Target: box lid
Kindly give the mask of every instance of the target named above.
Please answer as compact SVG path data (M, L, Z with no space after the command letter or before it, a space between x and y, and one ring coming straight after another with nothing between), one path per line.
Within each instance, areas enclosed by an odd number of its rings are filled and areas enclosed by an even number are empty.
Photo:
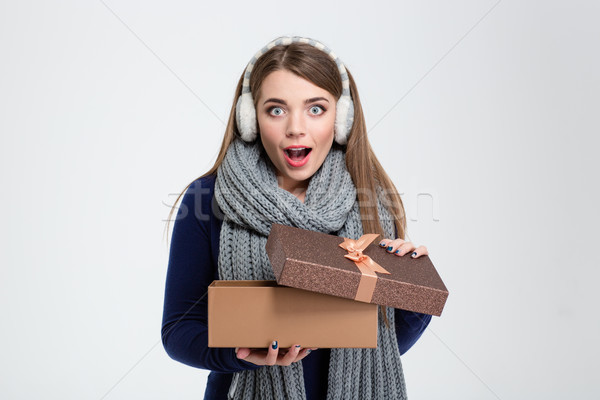
M338 245L345 241L342 237L273 223L266 247L278 284L348 298L355 298L363 275L355 262L344 257L349 252ZM408 254L400 257L389 253L378 245L378 241L374 241L362 252L386 270L390 274L378 273L374 291L369 302L382 305L440 316L449 292L427 254L415 259Z

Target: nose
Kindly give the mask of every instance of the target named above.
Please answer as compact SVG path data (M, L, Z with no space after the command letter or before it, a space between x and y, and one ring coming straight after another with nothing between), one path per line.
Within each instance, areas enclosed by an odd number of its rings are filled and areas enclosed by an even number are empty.
M286 135L289 136L296 136L305 135L306 131L306 122L302 113L302 111L296 111L289 114Z

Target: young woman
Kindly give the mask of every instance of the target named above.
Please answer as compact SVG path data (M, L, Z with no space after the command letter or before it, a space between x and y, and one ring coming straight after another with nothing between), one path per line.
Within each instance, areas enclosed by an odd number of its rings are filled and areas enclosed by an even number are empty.
M388 248L391 257L411 253L412 258L428 254L427 249L404 240L406 224L403 203L393 184L373 153L368 140L363 113L354 80L341 61L330 49L315 40L297 37L281 37L268 44L253 57L239 81L222 145L215 165L205 174L188 185L179 197L184 194L174 227L167 276L162 331L163 344L170 357L187 365L211 370L204 399L405 399L406 391L400 356L416 343L432 316L381 306L377 349L305 349L300 342L288 349L278 349L276 337L270 347L265 350L208 348L206 290L214 279L275 279L264 248L272 223L278 223L356 239L364 233L381 233L381 246Z

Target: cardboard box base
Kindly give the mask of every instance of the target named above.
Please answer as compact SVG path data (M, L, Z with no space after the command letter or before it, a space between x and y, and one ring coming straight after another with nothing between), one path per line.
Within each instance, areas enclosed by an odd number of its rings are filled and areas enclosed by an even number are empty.
M278 340L279 348L287 348L298 343L303 347L332 348L375 348L377 344L377 327L378 309L376 305L277 285L276 281L215 281L208 287L208 347L234 347L267 348L273 340Z

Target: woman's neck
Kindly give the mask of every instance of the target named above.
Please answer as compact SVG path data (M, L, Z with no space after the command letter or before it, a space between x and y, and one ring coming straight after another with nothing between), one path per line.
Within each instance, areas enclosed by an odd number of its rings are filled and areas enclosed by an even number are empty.
M278 186L283 189L291 193L295 196L302 202L304 202L305 198L306 191L308 186L308 181L298 181L287 179L279 174L277 178L278 180Z

